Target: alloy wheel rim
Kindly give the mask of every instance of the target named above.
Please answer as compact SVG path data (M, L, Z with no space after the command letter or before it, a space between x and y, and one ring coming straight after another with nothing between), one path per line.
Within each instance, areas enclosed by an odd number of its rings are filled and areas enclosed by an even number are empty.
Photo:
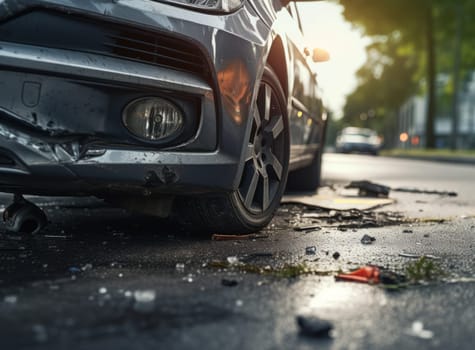
M282 183L284 176L284 166L286 159L284 128L284 115L280 104L271 86L263 81L260 87L257 100L254 107L253 124L247 150L243 174L239 188L239 195L242 202L247 210L254 214L259 214L264 212L269 209L279 193L281 189Z

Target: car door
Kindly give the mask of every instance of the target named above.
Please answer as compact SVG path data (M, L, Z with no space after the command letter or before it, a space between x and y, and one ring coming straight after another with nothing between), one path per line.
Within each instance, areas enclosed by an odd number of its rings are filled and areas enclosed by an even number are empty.
M294 25L290 26L287 32L289 46L290 61L293 66L293 79L291 99L290 125L291 147L291 169L295 168L301 165L311 162L321 142L321 133L323 125L322 116L323 111L321 98L320 98L317 84L316 75L312 68L313 64L312 59L312 50L305 45L298 9L295 3L292 2L286 6Z

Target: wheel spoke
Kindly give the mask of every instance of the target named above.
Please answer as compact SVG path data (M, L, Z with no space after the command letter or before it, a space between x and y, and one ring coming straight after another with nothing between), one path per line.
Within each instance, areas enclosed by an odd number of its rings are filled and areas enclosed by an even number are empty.
M269 189L270 191L269 184L269 179L267 174L266 173L263 177L263 186L262 191L263 189L263 195L262 210L264 211L268 208L269 204Z
M247 146L246 152L245 161L246 162L254 158L254 145L250 143Z
M267 126L266 127L266 131L272 133L274 141L281 134L284 129L283 117L284 116L280 115L275 117L271 123Z
M283 169L282 165L275 155L273 153L269 152L268 155L269 159L269 163L273 169L279 181L281 180Z
M266 84L264 85L265 95L264 114L264 119L269 122L270 116L271 104L272 90L270 86Z
M252 204L256 191L259 180L259 175L257 171L255 170L250 184L246 194L245 201L245 207L250 208Z
M253 114L254 121L256 124L256 130L258 130L261 125L261 119L259 111L256 104L256 108L254 110L254 116Z

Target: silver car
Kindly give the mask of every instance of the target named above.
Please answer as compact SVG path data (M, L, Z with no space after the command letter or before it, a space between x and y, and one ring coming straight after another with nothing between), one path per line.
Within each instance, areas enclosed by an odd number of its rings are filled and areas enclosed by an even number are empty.
M378 135L376 131L367 128L351 127L345 127L338 135L336 141L336 148L337 152L348 153L358 152L359 153L368 153L373 155L377 155L381 147L381 139Z
M304 43L296 1L241 0L0 0L0 191L15 194L13 204L3 213L8 227L14 231L37 232L45 220L40 211L23 198L23 194L52 195L95 196L124 207L161 217L171 217L191 224L194 230L225 233L243 233L256 231L267 225L279 204L287 183L291 189L314 190L319 186L322 145L325 126L325 114L312 65L329 57L323 50L310 50Z

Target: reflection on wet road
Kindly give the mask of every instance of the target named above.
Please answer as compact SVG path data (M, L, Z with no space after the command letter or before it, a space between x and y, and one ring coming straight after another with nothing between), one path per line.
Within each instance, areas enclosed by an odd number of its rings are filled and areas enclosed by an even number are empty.
M35 199L46 210L50 222L41 235L26 237L8 235L0 225L0 335L3 349L31 348L44 349L164 348L169 349L256 349L330 349L391 349L450 348L469 349L474 341L475 311L472 306L475 295L474 231L475 227L472 181L475 170L467 167L359 156L326 155L323 179L328 183L343 183L352 180L368 179L392 186L412 186L459 191L459 196L455 198L423 194L389 193L398 202L377 210L381 213L403 212L405 217L418 217L419 221L367 227L341 225L358 219L358 212L334 212L292 204L282 205L269 227L261 233L263 237L245 240L214 241L207 237L194 237L162 221L105 206L102 202L88 199ZM431 255L443 272L436 280L407 286L394 290L375 285L335 281L334 276L339 272L370 264L401 272L421 255ZM328 337L316 338L301 335L295 318L299 315L312 315L331 322L333 329ZM424 179L422 172L435 171L434 179ZM363 235L374 237L374 242L362 244ZM1 204L8 205L11 196L1 196Z

